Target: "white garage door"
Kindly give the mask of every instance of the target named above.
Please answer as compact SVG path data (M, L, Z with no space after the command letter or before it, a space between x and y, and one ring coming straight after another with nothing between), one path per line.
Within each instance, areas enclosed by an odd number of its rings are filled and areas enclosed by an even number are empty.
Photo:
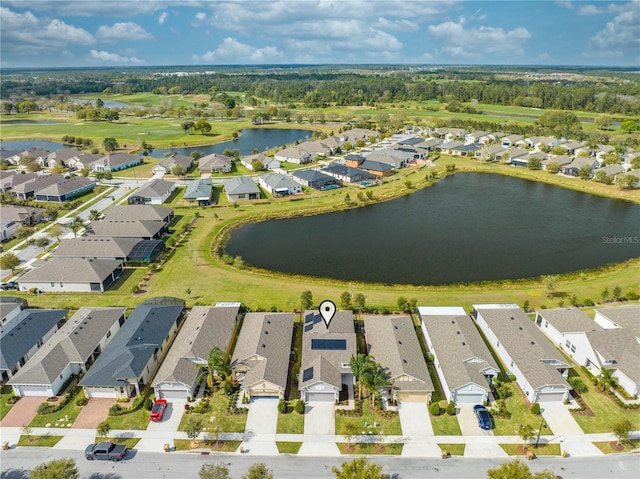
M324 393L316 392L314 393L307 393L306 398L308 402L333 402L335 401L335 397L334 393Z
M186 401L189 392L185 389L162 389L157 391L156 396L157 399L176 400L181 400Z
M116 393L115 389L111 388L96 388L88 387L84 389L88 398L116 398Z
M562 402L564 398L564 392L559 392L556 391L552 392L540 392L538 395L538 402Z
M456 405L469 405L482 404L484 399L484 394L476 392L470 392L464 393L459 391L456 395L456 399L455 401Z
M50 386L42 385L20 385L18 387L20 391L20 396L27 396L48 397L53 396L53 392Z

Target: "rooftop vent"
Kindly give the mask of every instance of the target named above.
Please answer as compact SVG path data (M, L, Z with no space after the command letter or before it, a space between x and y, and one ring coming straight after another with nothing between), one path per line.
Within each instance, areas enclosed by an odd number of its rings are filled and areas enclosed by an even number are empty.
M531 341L531 345L535 345L535 341Z
M457 331L456 334L459 335L461 334L460 331Z
M466 343L464 342L461 343L463 344L461 345L466 346Z

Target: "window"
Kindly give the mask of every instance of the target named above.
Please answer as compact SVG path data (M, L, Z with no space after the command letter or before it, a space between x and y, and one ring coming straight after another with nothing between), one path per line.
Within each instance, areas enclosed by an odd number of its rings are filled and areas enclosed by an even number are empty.
M565 344L566 348L570 349L571 347L571 343L568 339Z
M576 347L577 346L573 345L571 347L571 352L575 353L576 351Z
M55 283L53 282L50 283L50 284L52 288L55 287Z
M239 196L238 194L238 199L245 199L245 195L244 194L240 194Z
M109 330L106 335L106 338L109 338L111 335L111 331Z

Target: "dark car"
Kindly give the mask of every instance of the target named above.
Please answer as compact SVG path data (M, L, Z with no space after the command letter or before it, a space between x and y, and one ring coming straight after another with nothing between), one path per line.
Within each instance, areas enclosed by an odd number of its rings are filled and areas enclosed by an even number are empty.
M152 407L150 417L151 421L157 422L162 420L165 411L167 406L167 401L164 399L157 399Z
M102 442L89 445L85 450L85 456L87 460L104 460L119 461L124 458L128 450L125 445L117 444L110 442Z
M491 417L488 411L484 406L480 405L475 405L473 409L478 421L479 427L486 430L492 430L492 422Z
M19 286L17 282L11 281L8 282L0 284L0 290L18 290Z

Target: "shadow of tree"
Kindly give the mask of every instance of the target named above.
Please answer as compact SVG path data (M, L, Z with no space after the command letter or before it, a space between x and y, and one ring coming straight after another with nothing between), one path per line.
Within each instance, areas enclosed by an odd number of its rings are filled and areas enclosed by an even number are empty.
M29 472L23 469L8 469L10 470L0 472L0 479L28 479L29 475Z
M122 479L122 476L118 474L114 473L94 473L89 476L88 475L88 479Z

